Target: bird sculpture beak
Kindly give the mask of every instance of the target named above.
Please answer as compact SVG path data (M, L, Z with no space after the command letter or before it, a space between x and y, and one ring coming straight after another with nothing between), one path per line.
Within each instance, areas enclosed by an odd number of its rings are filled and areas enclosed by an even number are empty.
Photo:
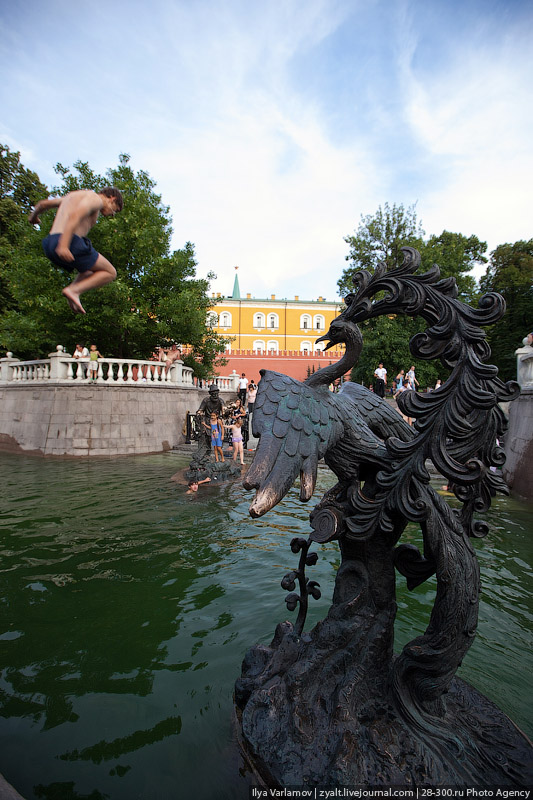
M327 341L328 343L324 349L324 351L325 351L331 348L335 343L330 338L328 334L326 334L316 339L315 344L319 344L318 343L323 341Z

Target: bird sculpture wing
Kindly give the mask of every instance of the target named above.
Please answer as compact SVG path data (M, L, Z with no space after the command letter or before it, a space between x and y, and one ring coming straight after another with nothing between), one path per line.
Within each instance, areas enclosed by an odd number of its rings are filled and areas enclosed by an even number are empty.
M251 517L259 517L276 505L291 487L296 477L300 474L300 499L307 502L312 495L316 482L318 462L325 454L329 446L342 435L343 425L339 410L329 397L330 393L325 389L315 389L287 376L271 371L262 371L253 416L253 434L260 438L254 461L244 481L245 488L258 490L250 509Z
M359 413L372 432L381 440L385 440L393 435L403 441L409 441L416 435L414 430L393 407L363 386L353 382L345 382L338 396L340 398L349 398L357 407Z

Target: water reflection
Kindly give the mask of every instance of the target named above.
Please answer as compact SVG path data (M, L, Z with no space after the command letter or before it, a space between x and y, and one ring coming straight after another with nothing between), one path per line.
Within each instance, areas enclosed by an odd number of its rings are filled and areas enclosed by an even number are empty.
M137 797L173 800L177 796L236 798L248 796L246 778L241 778L231 735L231 695L245 650L256 641L268 642L278 621L287 615L279 580L296 564L288 546L293 535L307 533L310 505L302 505L294 489L279 508L261 520L252 521L248 515L249 494L237 485L204 488L194 497L168 479L182 464L172 455L101 461L62 462L0 455L0 475L6 512L0 520L0 714L0 769L26 798L130 800ZM484 581L478 638L463 665L461 674L503 707L522 727L531 729L522 684L532 665L527 631L531 630L529 517L523 506L499 499L491 516L495 527L489 538L476 544ZM401 578L398 583L397 649L425 628L435 594L431 581L408 594ZM320 558L312 576L322 585L323 598L310 607L309 627L324 616L333 590L334 573L340 562L336 544L319 547ZM320 474L317 498L333 481L326 470ZM418 534L414 529L406 535L416 542Z

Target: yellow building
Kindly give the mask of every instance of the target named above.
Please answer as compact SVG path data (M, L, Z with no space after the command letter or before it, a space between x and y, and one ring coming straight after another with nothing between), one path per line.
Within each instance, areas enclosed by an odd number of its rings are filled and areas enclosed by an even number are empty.
M322 296L315 300L302 300L296 295L294 299L278 298L274 294L268 299L257 299L248 294L243 299L240 295L238 277L236 274L232 297L223 297L211 308L209 313L214 329L223 336L234 338L227 348L227 354L237 351L254 351L258 353L280 353L288 351L310 354L324 349L325 343L315 344L315 340L327 331L331 322L342 310L342 301L328 302ZM212 297L221 298L220 293Z

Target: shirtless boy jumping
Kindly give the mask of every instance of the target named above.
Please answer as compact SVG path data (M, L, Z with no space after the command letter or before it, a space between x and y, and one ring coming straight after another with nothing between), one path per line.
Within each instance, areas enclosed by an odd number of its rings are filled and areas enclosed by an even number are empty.
M123 209L123 200L121 192L113 187L106 187L98 193L91 190L79 190L71 192L64 196L39 201L29 218L30 224L40 224L39 214L51 208L58 208L50 233L42 242L45 254L51 262L71 272L77 270L78 274L72 283L62 290L72 310L84 314L86 313L79 299L81 294L111 282L116 278L116 270L108 260L96 251L86 236L97 220L100 213L104 216L113 216Z

